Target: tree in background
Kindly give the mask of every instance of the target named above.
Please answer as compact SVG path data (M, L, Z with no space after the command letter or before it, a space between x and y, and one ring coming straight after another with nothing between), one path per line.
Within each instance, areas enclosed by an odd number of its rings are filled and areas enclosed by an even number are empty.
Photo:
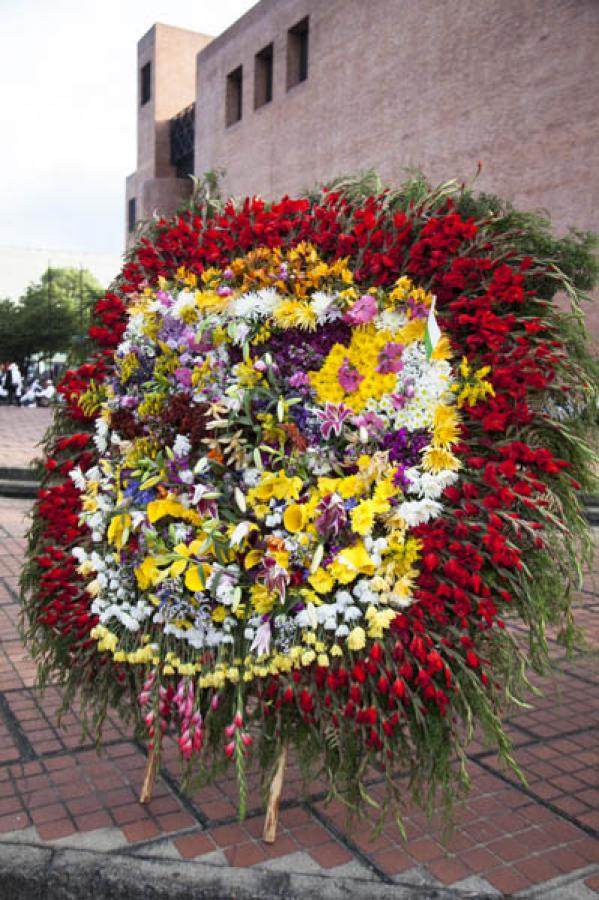
M22 369L31 357L40 353L48 358L57 353L66 353L73 363L87 357L87 331L95 302L103 293L103 288L91 273L84 269L49 267L38 282L30 284L23 295L16 301L5 299L0 301L0 362L16 361Z

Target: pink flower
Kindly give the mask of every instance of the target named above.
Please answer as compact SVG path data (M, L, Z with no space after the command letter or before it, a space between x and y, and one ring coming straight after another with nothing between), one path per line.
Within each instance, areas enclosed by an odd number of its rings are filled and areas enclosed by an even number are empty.
M378 358L378 363L376 371L382 374L397 373L403 369L403 365L402 356L404 348L401 344L389 342L383 348Z
M376 432L385 430L385 421L373 412L369 412L354 418L353 423L359 428L363 427L367 429L370 434L376 434Z
M343 315L343 320L350 325L358 325L368 323L376 316L378 309L376 298L369 294L365 294L359 298L349 310Z
M316 528L319 533L325 536L329 534L337 536L346 523L347 517L343 500L338 494L334 493L324 496L318 505L317 510L319 514L314 523Z
M328 439L332 431L339 437L345 420L352 415L352 410L341 403L337 405L326 401L324 410L315 410L316 414L321 421L321 432L325 440Z
M340 385L346 392L351 393L355 391L359 387L360 383L364 380L364 376L360 374L359 370L350 363L349 359L345 357L344 361L338 371L337 376Z

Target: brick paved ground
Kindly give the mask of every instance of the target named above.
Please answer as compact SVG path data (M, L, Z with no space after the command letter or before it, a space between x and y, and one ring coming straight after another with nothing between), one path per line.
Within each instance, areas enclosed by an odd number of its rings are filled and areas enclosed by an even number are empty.
M589 652L567 660L555 640L549 641L559 675L555 680L535 678L544 695L531 699L533 709L516 714L508 724L516 759L527 779L527 787L498 766L494 753L475 743L470 752L471 793L456 809L457 825L452 837L443 845L437 819L430 825L423 814L410 808L406 817L407 843L403 843L391 823L374 842L369 839L370 822L359 821L350 838L345 830L344 813L339 804L324 805L323 784L313 782L306 797L301 794L297 771L291 767L286 780L278 841L271 848L260 841L263 823L257 775L253 775L248 819L240 825L235 818L235 782L229 779L186 797L180 790L178 761L174 746L167 743L164 770L148 807L137 802L145 764L145 754L118 720L110 719L105 730L102 752L98 757L91 739L83 737L77 715L69 714L58 729L55 717L61 692L52 685L42 697L33 689L34 667L20 643L17 628L17 580L24 547L24 519L29 502L0 498L0 842L97 849L146 858L157 857L241 867L253 866L286 871L365 878L380 883L451 886L472 896L478 892L567 900L599 897L599 583L588 578L577 607L577 619L587 630Z
M28 408L11 407L4 405L0 405L0 467L28 468L33 459L42 456L38 445L51 421L53 413L51 409L34 407Z

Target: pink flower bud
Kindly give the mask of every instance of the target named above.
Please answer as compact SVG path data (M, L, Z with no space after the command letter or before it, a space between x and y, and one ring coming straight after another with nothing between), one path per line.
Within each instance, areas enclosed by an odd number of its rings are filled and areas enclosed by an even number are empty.
M234 725L238 728L242 727L243 725L243 718L240 712L238 711L237 711L234 717Z
M244 746L247 747L251 746L253 742L253 740L252 736L248 733L244 731L241 735L241 740Z
M225 730L225 734L228 739L232 738L234 734L236 729L234 724L229 724L231 725L226 726L224 730Z
M232 757L235 751L235 741L231 741L225 746L224 750L225 754L228 758Z
M211 706L212 710L216 710L218 707L220 702L218 694L214 694L211 700Z
M150 711L145 715L144 720L145 724L149 727L152 723L154 719L155 715L153 711Z

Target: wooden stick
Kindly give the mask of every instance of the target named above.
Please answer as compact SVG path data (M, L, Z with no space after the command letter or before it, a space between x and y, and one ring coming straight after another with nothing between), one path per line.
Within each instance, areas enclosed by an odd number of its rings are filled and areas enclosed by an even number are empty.
M142 805L151 802L153 791L157 770L157 756L153 748L149 752L142 786L139 801Z
M269 796L263 833L263 842L271 844L275 842L278 822L279 811L279 807L283 785L285 769L287 760L287 745L285 744L282 749L278 759L276 769L269 790Z

